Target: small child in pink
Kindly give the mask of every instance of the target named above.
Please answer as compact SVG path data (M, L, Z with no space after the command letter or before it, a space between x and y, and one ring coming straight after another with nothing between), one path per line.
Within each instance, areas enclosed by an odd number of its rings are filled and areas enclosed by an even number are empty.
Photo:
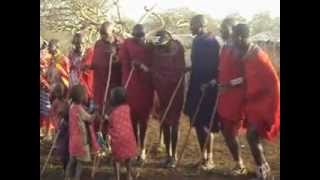
M111 94L110 103L112 107L112 111L110 117L106 117L109 123L107 131L109 136L110 136L111 142L112 155L114 163L114 168L117 180L120 179L120 163L124 163L127 169L127 176L128 180L132 179L131 161L137 154L137 149L136 140L134 134L130 112L130 108L126 101L126 90L121 87L117 87L111 90Z
M86 94L86 90L84 86L80 85L76 85L71 88L70 97L72 101L69 111L69 148L70 158L67 169L67 173L66 177L75 180L80 180L82 172L82 166L84 162L91 162L91 154L97 153L100 148L96 140L96 137L93 130L92 123L96 117L96 113L95 115L91 115L84 109L83 104L87 100Z

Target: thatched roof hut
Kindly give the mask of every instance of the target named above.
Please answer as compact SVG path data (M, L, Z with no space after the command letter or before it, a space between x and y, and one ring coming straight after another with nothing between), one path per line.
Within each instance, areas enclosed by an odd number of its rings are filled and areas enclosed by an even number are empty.
M255 35L250 38L253 42L271 42L273 43L280 44L280 33L268 32L263 32L259 33Z

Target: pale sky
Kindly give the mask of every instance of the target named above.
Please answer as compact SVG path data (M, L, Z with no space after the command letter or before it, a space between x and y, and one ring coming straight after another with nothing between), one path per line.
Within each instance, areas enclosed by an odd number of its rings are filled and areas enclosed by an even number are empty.
M187 7L197 12L201 13L205 13L210 15L215 18L223 18L227 15L238 12L242 16L249 19L255 14L262 11L269 11L271 16L275 17L278 16L280 17L280 0L121 0L120 3L122 11L121 11L124 15L129 17L136 21L145 13L143 8L146 4L149 7L153 6L156 2L157 6L156 11L180 7Z

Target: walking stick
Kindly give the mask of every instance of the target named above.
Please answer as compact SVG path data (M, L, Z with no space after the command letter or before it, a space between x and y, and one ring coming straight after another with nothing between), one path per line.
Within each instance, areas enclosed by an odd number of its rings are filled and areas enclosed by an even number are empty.
M175 98L179 88L181 85L185 76L186 75L182 74L174 90L174 91L171 96L168 104L162 117L160 121L160 128L164 122L165 119L168 113L170 108L171 108L173 101ZM151 147L147 149L146 156L147 157L151 150ZM140 173L140 171L138 171L136 177L139 177ZM144 162L143 162L141 166L145 165L144 164ZM158 140L161 141L161 138Z
M110 82L111 72L111 62L112 62L110 59L109 63L109 69L108 80L105 94L104 99L103 110L102 114L104 115L105 107L107 96L108 91ZM101 158L97 157L99 156L97 154L94 159L93 164L91 176L93 179L95 176L96 170L100 163L101 159ZM124 87L126 90L128 86L130 81L131 81L134 70L135 72L135 67L134 65L130 71L129 75ZM99 131L103 130L102 129L103 122L102 120L99 127ZM110 58L111 60L113 54L111 54Z
M102 109L102 117L104 116L106 103L107 101L108 92L110 84L111 78L112 64L112 60L114 55L112 52L110 55L109 61L108 74L106 86L104 95L104 99ZM96 154L94 158L92 169L91 177L94 178L96 171L96 169L100 162L100 157L99 159L98 154ZM103 131L102 130L104 120L102 118L99 125L99 132Z
M177 168L182 158L183 154L188 142L188 140L191 134L192 127L196 121L197 114L199 113L200 107L201 104L204 98L205 94L205 93L204 91L201 95L201 96L196 107L196 110L192 118L190 127L189 127L186 139L185 140L182 147L182 150L179 157L177 161L176 167L174 168Z
M60 132L60 128L55 136L54 141L53 139L53 144L52 144L48 155L44 165L41 171L40 177L41 176L42 176L45 171L45 170L50 159L52 155L53 151L54 148L57 140L61 131ZM63 123L63 119L62 118L61 123Z
M124 88L127 89L127 88L132 77L133 73L135 70L135 66L133 66L130 71L128 78L125 84Z

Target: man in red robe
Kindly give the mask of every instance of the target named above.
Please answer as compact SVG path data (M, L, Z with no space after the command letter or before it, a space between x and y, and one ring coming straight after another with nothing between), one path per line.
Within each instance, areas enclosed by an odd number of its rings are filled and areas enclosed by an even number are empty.
M107 81L109 72L109 67L110 61L112 61L110 85L109 85L107 97L109 100L111 89L121 85L121 68L120 63L117 62L116 54L119 46L119 41L113 34L113 24L109 22L105 22L101 25L100 32L101 39L96 42L94 48L92 63L90 69L94 70L93 71L93 98L100 112L102 112L104 98L106 90ZM97 122L95 122L95 129L98 130L99 126ZM113 58L110 60L111 54L113 54ZM107 108L107 106L104 107Z
M141 152L138 158L138 162L142 162L145 158L144 140L146 132L147 124L152 107L154 94L153 91L151 74L149 71L151 64L151 49L146 47L145 38L145 34L144 29L142 25L139 24L134 26L132 36L133 34L133 38L126 39L120 48L119 55L119 59L122 65L122 85L126 85L128 80L128 85L127 89L128 93L128 104L130 105L132 118L136 137L139 145L140 145ZM128 77L133 69L131 78ZM138 138L138 134L140 135Z
M235 159L239 156L238 142L235 139L238 134L243 124L247 129L247 137L252 154L257 165L257 175L259 179L267 179L270 169L263 152L263 148L261 142L261 137L271 141L277 136L280 126L280 84L279 79L270 59L264 51L255 45L251 44L248 40L249 36L249 27L244 24L239 24L233 28L233 40L234 44L233 48L225 49L221 55L218 80L220 88L220 98L218 108L218 112L222 125L223 133L227 139L232 141L234 146L228 145Z
M155 47L153 48L152 65L152 73L153 85L158 96L159 102L160 119L162 119L165 112L172 96L177 86L179 86L171 105L168 111L161 127L164 133L164 140L166 148L167 158L165 166L170 168L174 168L176 164L176 148L178 136L178 131L179 121L184 100L184 79L180 80L184 75L185 65L184 48L180 42L171 38L167 31L160 31L155 35L160 39L155 43Z
M220 81L229 81L231 77L234 78L241 76L241 70L239 67L239 61L232 60L226 56L231 52L233 47L232 36L232 28L236 23L233 18L225 18L222 23L220 31L222 36L222 47L220 53L219 76ZM222 133L224 137L233 159L235 163L235 167L231 171L231 175L242 175L247 173L247 169L245 167L242 159L240 155L240 150L238 137L233 134L235 133L230 133L228 126L225 122L221 124L225 126L222 128ZM226 111L231 112L233 111L233 107L238 106L237 102L239 102L237 98L241 92L244 90L239 87L234 89L231 95L226 95L226 93L222 93L220 96L220 102L218 111L221 110L222 104L227 103L226 107ZM241 126L241 122L241 120L234 121L233 126L238 128ZM226 99L225 100L226 96L230 96L230 99ZM224 78L227 76L226 80Z

